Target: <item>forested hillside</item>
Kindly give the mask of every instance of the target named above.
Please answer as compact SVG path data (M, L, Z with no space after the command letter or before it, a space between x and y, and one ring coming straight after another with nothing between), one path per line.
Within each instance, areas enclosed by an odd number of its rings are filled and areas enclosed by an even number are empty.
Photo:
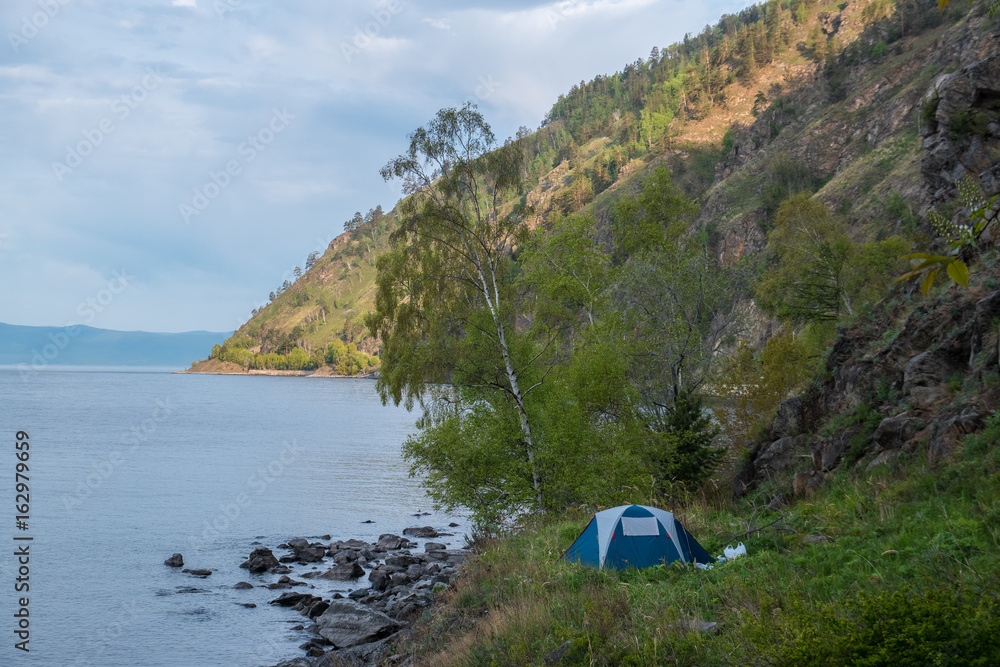
M892 3L887 0L833 4L772 0L727 16L681 43L657 49L614 74L583 81L558 99L537 132L522 128L517 135L526 154L524 187L507 205L524 204L529 227L548 226L564 215L592 212L604 234L610 225L610 212L621 196L634 196L643 177L658 163L669 165L674 183L702 207L695 223L709 233L711 250L727 262L764 247L764 235L782 200L797 192L817 193L863 239L868 232L861 224L888 216L913 228L921 205L917 116L920 96L947 62L937 44L946 28L963 17L968 9L959 5L942 12L929 2ZM321 255L315 253L293 274L228 342L210 355L215 363L196 366L196 370L269 368L310 370L329 363L348 374L377 368L377 359L348 352L326 352L335 339L373 355L379 344L367 337L360 322L373 305L374 260L386 247L394 218L377 208L348 220L344 232Z

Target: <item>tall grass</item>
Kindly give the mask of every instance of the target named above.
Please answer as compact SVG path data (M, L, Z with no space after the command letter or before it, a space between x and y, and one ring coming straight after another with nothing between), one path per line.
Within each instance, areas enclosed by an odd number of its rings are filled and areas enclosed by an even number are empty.
M932 470L921 454L867 471L840 471L818 494L782 510L783 518L770 529L743 537L749 555L707 571L677 565L625 571L600 571L556 560L590 519L586 512L541 520L510 537L484 543L461 575L419 622L407 645L398 647L422 665L593 665L994 664L1000 649L1000 566L1000 417L992 417L985 431L967 438L964 450L951 462ZM719 553L729 537L782 517L764 508L764 499L788 480L774 480L754 497L726 505L714 494L692 501L679 518L711 553ZM715 632L700 632L700 620L719 623Z

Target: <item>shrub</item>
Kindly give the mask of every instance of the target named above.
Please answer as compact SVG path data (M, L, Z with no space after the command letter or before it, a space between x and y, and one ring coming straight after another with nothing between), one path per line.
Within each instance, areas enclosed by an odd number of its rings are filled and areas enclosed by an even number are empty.
M777 625L777 638L769 632L759 636L765 664L783 665L852 665L870 667L897 665L992 665L1000 651L1000 608L995 587L983 586L980 590L939 588L925 589L908 586L895 590L861 591L850 594L841 600L816 608L798 600L774 622L762 621L761 626Z

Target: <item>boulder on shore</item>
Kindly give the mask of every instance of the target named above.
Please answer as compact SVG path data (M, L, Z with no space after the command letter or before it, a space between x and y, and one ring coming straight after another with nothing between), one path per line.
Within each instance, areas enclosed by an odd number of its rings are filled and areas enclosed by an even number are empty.
M353 600L343 599L332 601L326 611L316 619L319 634L339 649L378 641L399 631L404 626L384 613L373 610Z

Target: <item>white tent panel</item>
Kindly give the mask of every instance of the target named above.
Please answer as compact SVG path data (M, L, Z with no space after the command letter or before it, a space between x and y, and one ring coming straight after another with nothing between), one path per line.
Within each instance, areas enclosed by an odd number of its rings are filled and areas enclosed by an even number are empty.
M595 513L595 518L597 521L599 548L600 567L603 568L608 548L615 526L628 506L622 506Z

